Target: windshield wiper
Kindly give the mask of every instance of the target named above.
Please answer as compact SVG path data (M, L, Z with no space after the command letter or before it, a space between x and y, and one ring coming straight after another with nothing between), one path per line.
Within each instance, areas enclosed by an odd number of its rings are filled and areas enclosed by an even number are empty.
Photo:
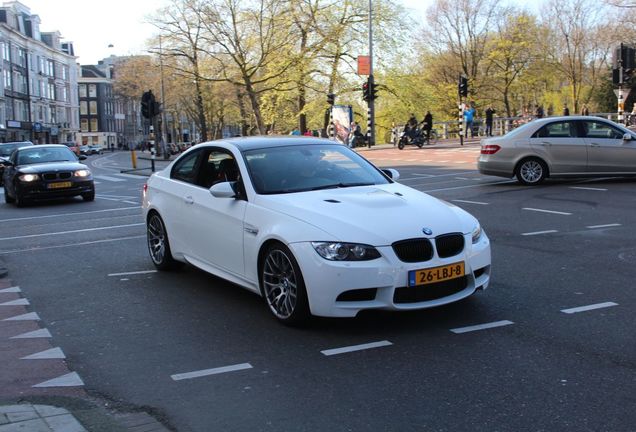
M362 186L368 186L375 185L375 183L361 182L357 182L345 183L341 183L325 185L304 189L306 191L323 190L327 189L344 188Z

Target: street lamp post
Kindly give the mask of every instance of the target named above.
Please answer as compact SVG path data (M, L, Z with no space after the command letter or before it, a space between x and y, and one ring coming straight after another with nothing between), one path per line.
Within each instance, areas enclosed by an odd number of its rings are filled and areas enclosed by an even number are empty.
M369 36L369 78L368 80L370 88L370 92L373 92L374 87L373 64L373 34L372 23L373 17L372 0L369 0L369 12L368 16ZM368 103L368 148L375 144L375 123L374 119L375 115L374 97L370 97Z

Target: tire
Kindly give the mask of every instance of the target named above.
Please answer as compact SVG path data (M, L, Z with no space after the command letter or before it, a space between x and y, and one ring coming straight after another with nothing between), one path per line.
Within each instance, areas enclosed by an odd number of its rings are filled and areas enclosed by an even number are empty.
M81 195L83 200L88 202L96 200L95 199L95 191L91 191L93 192L85 193Z
M8 192L7 191L6 186L4 189L4 198L6 203L10 204L15 202L15 199L9 196Z
M289 249L282 244L278 243L269 246L264 255L260 269L259 279L263 295L270 311L276 319L287 325L298 325L304 323L310 315L307 295L303 277L297 262Z
M407 140L406 137L404 137L400 139L398 143L398 148L401 150L403 150L405 146Z
M147 242L150 256L153 263L158 270L171 270L178 267L182 264L175 260L172 256L167 233L164 222L157 212L152 212L148 218L147 223Z
M424 144L424 142L419 140L416 143L416 144L418 148L422 148Z
M26 204L27 206L27 201L23 198L21 197L16 184L15 186L14 184L14 196L13 200L16 206L20 208L25 206Z
M515 174L518 180L521 184L530 186L537 185L543 182L548 175L548 168L543 160L536 158L527 158L520 161L515 170Z

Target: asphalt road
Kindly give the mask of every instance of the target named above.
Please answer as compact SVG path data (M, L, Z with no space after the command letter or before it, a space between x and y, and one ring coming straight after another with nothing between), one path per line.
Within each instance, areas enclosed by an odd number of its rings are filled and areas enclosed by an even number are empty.
M14 280L66 355L69 366L81 376L88 392L123 406L150 407L179 431L546 431L636 431L636 329L634 279L636 272L636 180L610 179L550 182L530 189L506 179L482 176L475 169L476 147L450 149L363 150L364 155L381 166L399 168L402 182L464 208L479 218L493 245L493 274L490 288L460 303L437 309L400 314L371 312L347 320L315 319L307 329L289 329L274 321L261 298L188 266L174 273L156 273L147 255L144 227L139 206L143 178L118 173L129 164L127 154L108 154L89 158L98 181L96 202L84 203L79 199L19 209L0 203L0 252ZM372 343L368 348L331 355L327 350L352 347ZM213 375L191 377L181 374L218 368Z

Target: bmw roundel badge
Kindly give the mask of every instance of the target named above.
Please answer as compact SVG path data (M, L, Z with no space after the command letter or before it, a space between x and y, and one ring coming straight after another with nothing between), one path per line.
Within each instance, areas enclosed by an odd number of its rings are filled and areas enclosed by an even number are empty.
M433 232L432 229L428 228L429 227L424 227L422 230L422 232L426 235L432 235Z

